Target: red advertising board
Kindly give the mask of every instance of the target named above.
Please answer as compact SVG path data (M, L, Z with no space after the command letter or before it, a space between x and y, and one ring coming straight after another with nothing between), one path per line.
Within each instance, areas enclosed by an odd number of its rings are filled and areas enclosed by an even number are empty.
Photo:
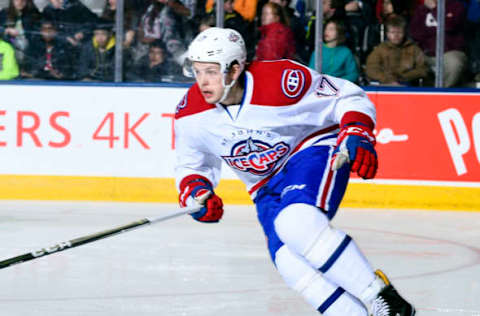
M370 98L377 106L377 125L376 130L379 165L377 179L448 181L473 182L480 182L480 94L454 93L428 93L368 92Z

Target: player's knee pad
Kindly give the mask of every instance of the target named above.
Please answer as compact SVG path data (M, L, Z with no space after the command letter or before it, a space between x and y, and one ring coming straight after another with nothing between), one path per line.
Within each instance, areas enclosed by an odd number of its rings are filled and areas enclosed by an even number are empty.
M313 266L323 272L335 261L349 243L350 239L345 233L337 229L331 227L327 217L315 207L307 204L298 203L289 205L282 210L274 221L275 229L280 239L289 247L298 254L302 256Z

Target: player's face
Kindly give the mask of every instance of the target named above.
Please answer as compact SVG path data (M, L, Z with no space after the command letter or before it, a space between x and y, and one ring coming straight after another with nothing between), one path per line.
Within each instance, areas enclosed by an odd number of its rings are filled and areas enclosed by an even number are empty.
M201 91L201 92L207 103L214 104L218 102L221 98L223 94L224 89L223 84L223 75L219 64L215 63L197 62L193 62L193 68L197 82Z

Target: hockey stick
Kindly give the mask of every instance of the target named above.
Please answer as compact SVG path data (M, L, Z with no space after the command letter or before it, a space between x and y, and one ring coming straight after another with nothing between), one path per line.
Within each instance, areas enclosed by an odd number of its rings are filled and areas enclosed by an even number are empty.
M153 218L145 218L132 222L131 223L81 237L76 238L68 241L58 243L50 247L43 248L39 250L24 254L1 261L0 262L0 269L2 269L17 264L35 259L61 251L99 240L108 237L136 229L145 225L153 224L159 222L187 214L193 213L200 210L203 206L199 206L191 208L185 208L167 215Z

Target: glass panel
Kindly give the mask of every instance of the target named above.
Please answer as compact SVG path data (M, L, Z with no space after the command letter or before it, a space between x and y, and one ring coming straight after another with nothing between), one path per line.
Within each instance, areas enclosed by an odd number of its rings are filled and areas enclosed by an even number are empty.
M182 67L188 45L198 32L218 23L216 16L223 17L223 26L236 29L245 39L249 62L255 60L289 58L315 68L316 45L322 48L319 57L323 73L345 78L361 85L471 87L480 87L480 5L478 1L442 0L322 0L321 5L315 0L219 0L221 7L217 8L214 0L0 0L0 20L1 48L0 79L88 81L101 82L164 82L191 83L193 79L183 76ZM437 39L442 44L442 38L436 35L437 29L443 34L444 52L437 48ZM123 5L123 14L117 14L117 4ZM436 20L438 12L445 16L444 22ZM322 8L323 15L317 19L316 10ZM116 23L118 16L123 22ZM443 58L434 58L439 53ZM323 33L322 39L316 32Z

